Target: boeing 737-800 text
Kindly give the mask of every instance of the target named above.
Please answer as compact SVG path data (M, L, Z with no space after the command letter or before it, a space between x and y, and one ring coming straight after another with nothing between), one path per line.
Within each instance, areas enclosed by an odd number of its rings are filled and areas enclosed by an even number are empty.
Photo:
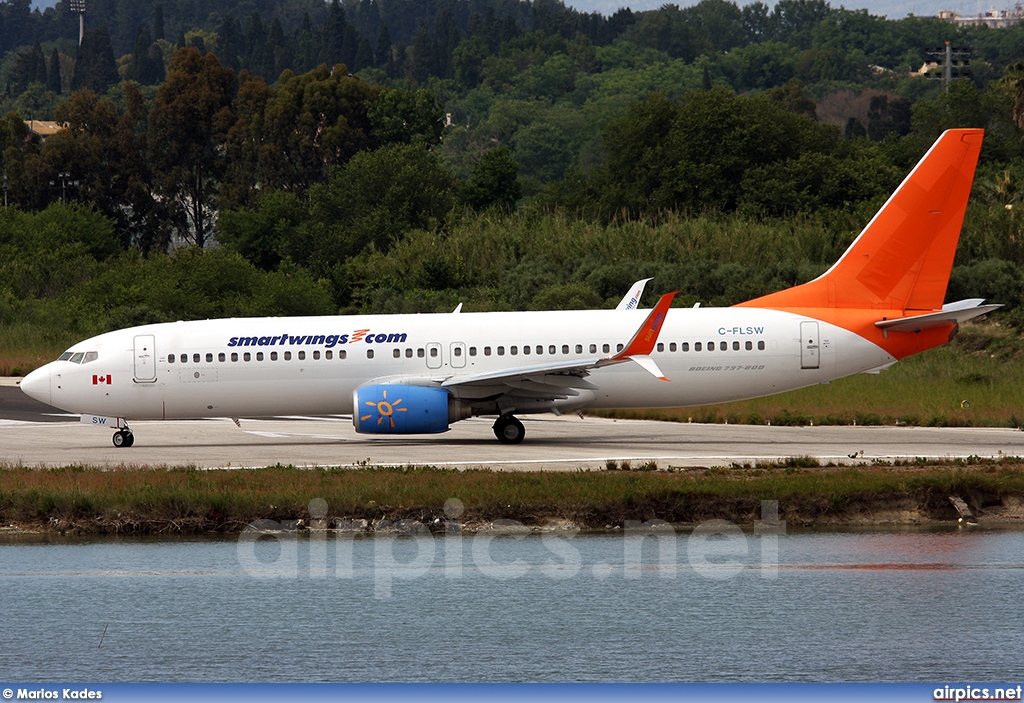
M673 293L663 296L651 311L636 309L644 281L638 282L616 310L418 314L204 320L147 325L103 334L81 342L22 380L22 390L36 399L83 416L83 421L112 427L115 446L132 446L134 439L127 420L351 414L357 432L376 434L438 433L469 416L497 416L493 431L502 443L522 442L525 430L515 415L601 408L674 407L709 404L772 394L889 366L900 359L949 342L961 322L997 308L977 300L943 303L983 137L982 129L956 129L941 136L834 266L811 282L727 308L671 308Z

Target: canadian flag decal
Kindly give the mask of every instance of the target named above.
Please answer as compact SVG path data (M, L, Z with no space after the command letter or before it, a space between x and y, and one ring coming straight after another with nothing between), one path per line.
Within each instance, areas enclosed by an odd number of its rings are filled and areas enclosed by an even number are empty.
M92 375L92 385L108 384L108 385L112 383L111 377L110 373L106 375Z

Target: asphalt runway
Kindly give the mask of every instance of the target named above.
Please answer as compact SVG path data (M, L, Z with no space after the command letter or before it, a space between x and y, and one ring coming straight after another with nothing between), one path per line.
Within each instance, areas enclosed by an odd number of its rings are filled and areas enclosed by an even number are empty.
M313 467L419 465L506 470L572 470L605 468L609 461L638 465L654 461L660 468L718 466L810 456L825 462L855 463L895 459L1024 456L1024 431L997 428L847 427L767 427L763 426L686 424L564 416L523 416L527 439L519 446L500 445L491 432L492 418L474 418L454 424L449 432L437 435L387 437L356 434L348 417L243 419L239 428L230 419L131 423L136 441L132 448L114 448L110 430L84 425L60 411L27 398L9 379L0 383L0 463L45 467L75 464L102 467L129 465L219 467L259 467L281 463Z

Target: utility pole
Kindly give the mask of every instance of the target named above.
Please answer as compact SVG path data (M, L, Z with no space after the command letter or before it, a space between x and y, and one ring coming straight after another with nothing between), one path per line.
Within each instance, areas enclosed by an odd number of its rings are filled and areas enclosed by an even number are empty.
M54 187L59 184L61 188L61 202L64 203L67 199L67 191L68 185L77 188L81 182L77 179L71 180L71 173L67 171L63 171L57 174L57 179L49 181L51 187Z
M944 46L932 51L925 52L929 58L937 63L941 63L941 73L937 72L927 74L928 78L939 79L943 81L943 89L948 92L950 82L955 79L969 77L971 73L969 59L972 52L971 47L954 48L949 40L945 40Z
M69 0L71 12L79 14L79 45L81 45L84 35L84 15L86 11L86 0Z

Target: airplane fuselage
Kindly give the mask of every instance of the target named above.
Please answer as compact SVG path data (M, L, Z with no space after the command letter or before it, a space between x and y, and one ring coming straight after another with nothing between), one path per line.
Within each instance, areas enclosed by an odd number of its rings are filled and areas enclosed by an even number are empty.
M518 368L605 356L618 352L648 311L637 310L568 311L226 319L147 325L104 334L78 343L63 356L72 358L47 365L50 404L74 412L142 419L352 414L354 389L372 382L434 384L514 366ZM896 360L885 350L848 330L804 316L773 310L730 308L672 308L651 356L670 382L661 381L631 362L592 370L586 380L595 387L565 399L518 400L514 412L539 412L583 408L677 407L710 404L777 393L884 366ZM470 393L456 386L450 391L483 409L489 394L476 387ZM86 364L71 361L78 352Z

